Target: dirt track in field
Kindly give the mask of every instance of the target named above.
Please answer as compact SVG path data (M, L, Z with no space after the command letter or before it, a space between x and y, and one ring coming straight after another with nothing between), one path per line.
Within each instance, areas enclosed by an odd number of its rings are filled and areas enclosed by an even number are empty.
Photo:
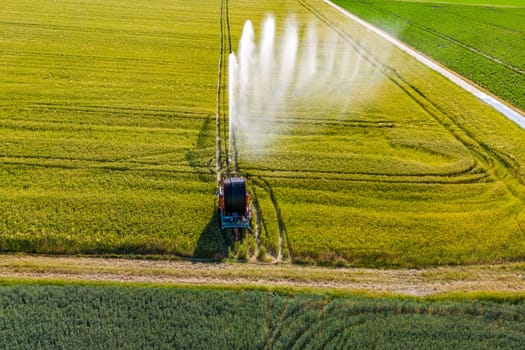
M207 263L184 261L120 259L77 257L17 255L0 255L0 278L17 278L35 280L57 280L132 283L144 283L174 285L252 286L273 288L280 287L303 289L338 290L344 292L390 293L415 296L424 296L446 294L457 292L488 292L525 293L525 263L493 265L394 270L358 268L327 268L286 265L242 263Z

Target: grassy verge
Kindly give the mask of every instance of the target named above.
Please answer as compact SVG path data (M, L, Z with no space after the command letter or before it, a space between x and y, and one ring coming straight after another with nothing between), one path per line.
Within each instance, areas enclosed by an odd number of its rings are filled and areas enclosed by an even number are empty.
M492 265L445 267L410 270L324 268L286 264L269 264L213 263L155 260L140 260L62 257L25 256L4 255L0 264L0 274L5 280L14 279L24 279L38 281L62 280L66 282L91 281L91 283L104 283L176 285L218 286L226 288L243 288L269 290L273 291L283 289L313 291L321 293L350 294L360 293L381 295L428 296L443 296L461 293L468 295L479 293L487 293L493 295L519 296L523 294L525 280L523 278L525 268L522 263Z

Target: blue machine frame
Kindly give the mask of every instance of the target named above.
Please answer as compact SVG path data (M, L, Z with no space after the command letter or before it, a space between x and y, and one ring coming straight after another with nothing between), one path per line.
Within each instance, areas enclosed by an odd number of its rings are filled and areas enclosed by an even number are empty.
M227 177L222 179L218 194L219 200L219 225L221 230L228 229L250 229L250 224L251 214L249 208L249 195L246 188L246 180L241 177Z
M246 228L246 229L250 228L250 221L251 217L249 211L246 216L241 216L235 213L231 215L225 215L222 209L219 209L220 219L220 223L221 229L237 229Z

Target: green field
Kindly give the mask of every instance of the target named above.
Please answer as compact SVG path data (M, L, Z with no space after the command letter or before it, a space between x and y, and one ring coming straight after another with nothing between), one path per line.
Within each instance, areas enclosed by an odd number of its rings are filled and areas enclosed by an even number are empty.
M448 4L467 5L472 5L486 7L491 6L514 7L523 7L525 6L522 0L394 0L392 1L405 2L421 2L428 3L441 4L445 3Z
M523 259L525 250L523 224L524 175L522 150L525 145L522 130L450 83L382 43L359 28L342 22L328 10L311 10L338 32L347 44L355 47L355 55L366 57L353 81L354 87L348 109L343 111L332 110L322 102L333 103L330 92L317 97L316 104L294 106L281 114L278 125L269 127L276 141L264 149L242 153L242 169L254 179L256 193L268 197L268 184L278 201L285 255L290 254L295 262L350 264L374 266L419 266L433 264L454 264ZM276 218L263 216L269 223L264 229L262 240L274 251L278 249ZM271 206L267 205L262 212L272 212ZM255 130L249 137L261 137Z
M525 44L522 39L525 35L525 3L521 1L486 1L480 0L472 1L428 1L366 0L362 1L346 0L334 1L371 23L396 36L413 47L493 93L508 101L520 110L525 110L525 95L522 90L525 85Z
M240 349L332 349L353 348L399 349L414 348L437 349L519 349L525 340L525 311L523 303L479 301L430 301L390 298L334 297L296 294L275 294L252 291L202 290L169 288L23 285L0 287L0 344L8 349L49 348L105 349L112 348L141 349L145 348Z
M18 0L1 4L0 17L0 252L177 256L222 259L231 254L215 223L215 121L220 2L89 0ZM260 220L259 237L248 234L237 255L301 263L351 266L408 267L524 261L525 253L525 131L452 84L338 14L319 0L270 0L261 2L230 0L232 45L236 51L245 19L252 19L258 36L261 20L270 12L276 16L278 37L289 14L294 13L303 38L309 22L318 27L320 39L338 37L337 45L351 50L338 64L340 76L324 85L318 94L277 107L277 118L239 138L267 139L263 146L251 149L239 142L240 170L247 179ZM469 293L430 298L372 297L349 296L363 284L379 285L385 275L394 279L402 275L340 269L278 265L204 264L156 265L156 261L95 260L19 259L17 254L3 259L0 283L0 348L75 348L98 349L118 348L289 349L346 348L501 349L520 348L525 341L525 308L519 288L523 265L502 266L489 282L492 294L479 293L478 287L465 288ZM493 270L493 265L467 270L423 270L419 294L434 283L465 283ZM207 284L186 288L170 286L172 280ZM329 56L331 41L322 45L322 57ZM159 281L157 286L121 281L154 281ZM407 291L411 283L391 289ZM231 285L221 290L213 283Z
M6 33L0 42L0 68L2 79L0 94L0 250L10 252L124 254L162 254L220 258L227 255L214 218L216 197L213 168L215 152L215 101L219 39L219 3L209 1L190 6L184 1L133 2L117 1L18 1L4 4L0 10L0 31ZM511 261L525 259L525 139L521 129L473 97L349 21L319 1L272 1L261 2L230 1L232 43L236 50L244 21L251 18L257 31L267 12L276 14L279 34L287 13L294 13L303 27L312 20L320 29L320 36L335 30L342 44L352 48L347 74L352 74L352 95L335 97L331 84L313 99L291 106L261 135L255 130L248 137L272 137L272 142L260 149L239 149L241 171L249 178L252 197L259 203L262 220L261 243L269 254L297 262L376 266L416 266ZM248 254L255 253L251 237Z
M192 255L214 212L214 179L206 165L214 154L212 141L208 142L207 136L212 134L213 103L215 90L216 40L218 7L209 1L204 15L194 18L195 10L187 8L184 2L160 1L150 4L125 1L80 1L46 2L18 1L2 5L0 29L5 35L0 43L2 86L0 91L1 159L0 249L9 251L109 253L173 253Z

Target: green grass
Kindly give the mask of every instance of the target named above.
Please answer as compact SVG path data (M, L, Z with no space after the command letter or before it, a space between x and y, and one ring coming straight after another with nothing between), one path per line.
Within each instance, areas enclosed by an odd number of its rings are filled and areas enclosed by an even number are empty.
M32 347L55 348L171 348L285 349L296 348L306 349L329 348L435 348L446 349L481 348L500 349L519 348L524 340L524 303L477 301L428 301L396 298L330 297L324 295L267 293L254 291L208 290L146 287L18 285L0 287L0 344L11 349Z
M386 1L351 1L335 1L362 18L393 34L403 41L488 90L506 100L521 110L525 110L525 97L523 93L525 86L525 45L521 39L525 34L525 27L524 23L525 9L523 2L503 1L454 1L436 2L426 1L422 2ZM518 8L510 7L494 7L490 4L499 5L522 5ZM467 4L484 4L484 6L464 6Z
M519 0L394 0L392 1L405 2L415 2L434 3L436 4L445 3L463 5L470 4L468 5L485 6L483 7L490 6L511 6L522 7L524 6L523 1Z
M223 241L215 222L215 189L213 169L215 101L218 49L218 4L212 1L189 7L184 1L156 1L147 3L116 1L11 2L0 9L0 31L8 33L0 43L2 84L0 98L0 250L44 253L161 254L224 258ZM298 262L376 266L415 266L523 260L525 249L525 141L522 130L459 88L407 57L316 0L306 2L230 2L232 42L236 50L244 20L253 19L256 29L267 12L276 13L280 34L285 16L294 12L303 27L311 20L318 24L320 37L337 27L343 44L353 48L347 75L361 62L351 83L351 94L337 97L330 85L314 98L291 105L262 136L256 129L248 137L274 137L265 148L248 150L240 147L241 169L249 178L252 195L256 196L263 214L261 241L269 254Z

